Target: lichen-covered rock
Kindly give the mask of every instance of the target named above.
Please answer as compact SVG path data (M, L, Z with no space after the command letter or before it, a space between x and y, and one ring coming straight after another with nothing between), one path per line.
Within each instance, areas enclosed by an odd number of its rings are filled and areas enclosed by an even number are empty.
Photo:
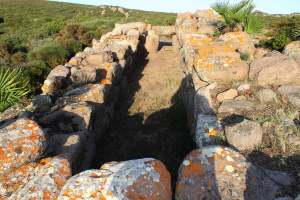
M245 119L240 123L238 123L233 125L229 125L225 127L225 130L226 138L229 144L233 147L234 147L240 151L253 148L255 145L259 145L262 141L262 131L261 127L259 123Z
M176 194L175 198L179 200L198 199L230 199L235 200L242 199L273 200L278 190L280 189L279 184L277 184L271 179L258 167L248 162L240 153L229 148L218 146L208 146L208 147L192 151L184 160L180 167L179 172L176 190Z
M300 66L297 64L295 60L291 58L279 57L265 57L251 63L250 68L249 74L249 78L254 81L259 85L265 86L266 85L293 85L300 86Z
M153 199L170 200L171 198L170 175L163 164L160 161L148 158L143 159L126 161L122 162L112 162L103 165L100 170L88 170L74 176L64 185L57 200L80 199L90 198L95 199L123 199L127 200L134 199Z
M96 67L96 70L100 80L103 79L107 79L111 81L113 85L114 85L120 81L121 80L124 69L118 63L114 62L112 63L104 63L101 65Z
M57 125L60 123L71 125L71 127L74 127L69 131L71 132L74 130L89 130L90 126L91 126L92 116L95 110L95 106L92 105L84 101L80 102L74 103L70 103L61 109L53 113L42 120L42 122L43 126L51 128L51 132L56 132L67 131L65 130L56 130L61 128Z
M206 9L208 10L199 10L195 11L194 15L197 17L200 24L208 24L208 25L212 24L221 19L220 15L213 13L215 12L211 9Z
M74 56L76 57L72 57L68 63L72 65L77 65L81 63L83 59L84 58L78 57Z
M279 92L284 95L293 106L300 108L300 86L282 86L278 88L278 92Z
M230 115L234 114L241 115L250 114L254 114L262 111L266 109L267 107L264 105L256 105L253 103L248 101L238 100L224 100L218 109L218 113L221 113L225 115Z
M207 115L199 114L198 117L195 134L195 140L197 147L198 148L202 148L202 147L210 145L214 143L214 137L221 128L221 122L220 124L221 119L216 117L216 116Z
M245 33L241 31L237 32L234 32L226 33L222 35L219 37L219 41L221 41L227 44L232 47L232 48L237 49L241 46L247 44L251 43L251 39L250 35Z
M32 162L17 169L17 170L0 180L0 199L33 199L48 200L57 198L60 191L62 187L67 181L71 176L71 172L70 165L68 161L62 157L56 157L52 158L47 158L42 160L38 162Z
M233 48L226 44L223 44L219 42L211 42L213 43L208 43L206 44L200 43L200 45L195 45L195 49L197 50L199 58L200 57L214 57L231 58L240 59L240 54L236 52Z
M279 52L280 51L274 50L270 52L269 52L264 55L264 57L277 57L284 58L284 55Z
M92 83L96 82L97 78L97 72L95 68L93 67L86 67L88 68L84 68L80 69L73 73L72 74L73 85L76 86L80 86L84 85L88 83Z
M47 78L44 82L44 86L43 84L42 89L43 93L47 94L48 93L54 93L64 85L68 79L70 75L70 70L69 68L65 66L59 65L53 69L47 77Z
M110 80L105 79L99 84L88 84L78 88L69 91L62 97L61 97L57 100L56 105L60 107L71 103L77 103L83 101L88 101L93 103L97 103L100 106L104 101L110 89L112 84Z
M209 83L216 82L225 82L230 83L231 81L235 81L244 79L248 74L249 68L247 62L241 60L236 58L229 57L223 58L225 57L207 57L197 56L194 61L194 65L195 69L197 72L200 79ZM226 76L223 75L226 74Z
M176 33L175 26L152 26L152 29L156 35L161 36L172 35Z
M14 122L6 126L4 125L0 127L0 163L0 179L17 168L28 162L34 161L42 155L47 145L46 137L43 131L38 124L28 119L19 119Z
M186 53L188 53L188 54L193 51L202 47L199 47L205 44L210 44L212 42L212 38L209 37L205 35L201 34L193 33L195 34L187 34L182 37L183 47Z
M16 104L12 106L7 109L2 113L0 115L0 126L6 122L7 122L14 119L18 117L20 113L25 112L25 111L24 107L19 104Z
M97 52L90 55L86 57L84 61L85 61L89 64L93 66L97 66L102 64L106 62L112 62L113 60L113 56L111 51L106 51L102 50L104 51Z
M113 44L115 45L110 45L105 48L105 50L111 51L113 56L113 60L116 61L122 60L127 58L127 57L131 52L131 47L128 45L119 45Z
M291 57L300 65L300 41L294 41L286 45L282 53L283 53L284 56Z

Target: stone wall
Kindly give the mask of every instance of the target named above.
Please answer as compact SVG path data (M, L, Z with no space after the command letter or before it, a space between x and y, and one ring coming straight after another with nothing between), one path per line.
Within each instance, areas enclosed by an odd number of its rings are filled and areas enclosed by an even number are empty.
M24 109L15 105L2 114L0 134L0 199L139 199L172 199L170 175L162 162L151 158L119 162L105 163L100 169L90 169L96 150L95 141L100 141L113 118L116 105L126 87L127 79L135 68L135 62L145 54L145 47L150 54L158 51L159 35L174 34L172 39L173 49L182 59L181 64L185 89L187 114L190 128L198 148L190 153L182 162L178 176L175 198L180 200L193 199L274 199L294 183L294 179L286 174L260 168L247 161L238 150L240 146L225 147L218 144L217 133L224 128L224 120L216 115L223 112L225 117L233 113L241 113L247 108L257 111L265 109L264 105L255 105L243 100L232 102L234 98L242 98L237 91L224 87L224 85L245 79L250 73L249 63L240 59L240 52L253 50L252 55L260 58L267 52L254 48L249 35L242 32L227 33L213 40L214 29L221 23L220 17L211 10L199 10L194 13L179 13L175 27L155 27L139 22L116 25L113 31L103 35L99 41L94 40L92 47L78 53L66 64L58 66L50 72L42 88L43 94L36 96L29 107ZM295 87L299 84L295 78L298 74L298 66L290 60L289 66L294 67L294 73L290 73L291 79L296 81L289 83ZM245 120L250 130L257 125ZM255 79L258 75L254 75L254 80L261 84L265 83ZM227 126L227 129L237 130L239 128ZM286 62L286 59L276 58L281 62ZM257 143L246 143L251 147ZM243 85L241 91L248 87Z

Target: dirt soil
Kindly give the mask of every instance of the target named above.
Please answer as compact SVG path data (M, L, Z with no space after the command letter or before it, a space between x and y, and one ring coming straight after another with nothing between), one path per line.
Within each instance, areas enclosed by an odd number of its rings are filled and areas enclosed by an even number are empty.
M185 108L183 101L183 88L181 85L181 70L179 64L180 57L171 51L166 51L163 47L158 53L150 55L141 63L137 67L129 79L125 93L122 95L114 117L106 133L97 145L97 153L93 168L99 168L105 163L113 161L121 161L144 158L148 157L157 159L164 163L171 175L172 187L174 190L176 184L177 176L177 172L182 161L187 154L195 148L193 141L188 129Z

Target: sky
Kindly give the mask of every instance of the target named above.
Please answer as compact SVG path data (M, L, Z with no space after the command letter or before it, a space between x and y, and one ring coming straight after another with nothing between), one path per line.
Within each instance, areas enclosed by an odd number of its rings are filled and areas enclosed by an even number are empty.
M219 0L88 0L90 1L84 0L54 0L54 1L74 3L84 4L91 5L106 5L119 6L130 9L135 9L148 11L169 12L177 13L182 12L193 12L199 9L201 10L205 9L209 9L211 4ZM300 12L300 0L252 0L256 6L255 10L259 10L263 12L266 12L270 14L288 14L296 12ZM240 2L240 0L230 0L230 2L234 3L236 2Z

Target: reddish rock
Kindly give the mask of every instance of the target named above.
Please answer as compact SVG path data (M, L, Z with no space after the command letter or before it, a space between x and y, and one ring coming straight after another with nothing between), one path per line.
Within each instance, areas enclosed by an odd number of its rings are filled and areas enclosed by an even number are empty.
M43 153L47 145L46 137L45 134L39 125L32 121L28 119L18 119L18 120L6 126L5 125L1 126L0 133L0 161L0 179L4 177L8 174L24 164L35 160L40 157Z
M238 97L238 91L234 89L230 89L226 91L218 94L217 96L217 100L220 102L224 101L222 100L234 99L237 95Z
M171 200L170 174L165 167L160 161L149 158L127 161L121 162L112 162L103 165L100 170L91 170L85 171L71 178L62 189L60 194L58 200L73 198L75 199L82 198L109 199L150 199Z
M292 58L274 57L264 57L251 63L250 68L249 74L249 78L254 81L259 85L265 86L270 85L296 85L300 86L300 67Z
M101 65L102 64L106 62L112 62L113 60L113 56L111 51L104 51L100 52L94 53L86 57L85 60L87 63L93 66Z
M146 41L145 46L146 50L150 53L154 53L158 52L159 40L159 36L156 35L152 32L151 31L147 37L146 36Z
M268 52L262 49L259 48L255 50L254 55L254 60L259 59L265 56Z

